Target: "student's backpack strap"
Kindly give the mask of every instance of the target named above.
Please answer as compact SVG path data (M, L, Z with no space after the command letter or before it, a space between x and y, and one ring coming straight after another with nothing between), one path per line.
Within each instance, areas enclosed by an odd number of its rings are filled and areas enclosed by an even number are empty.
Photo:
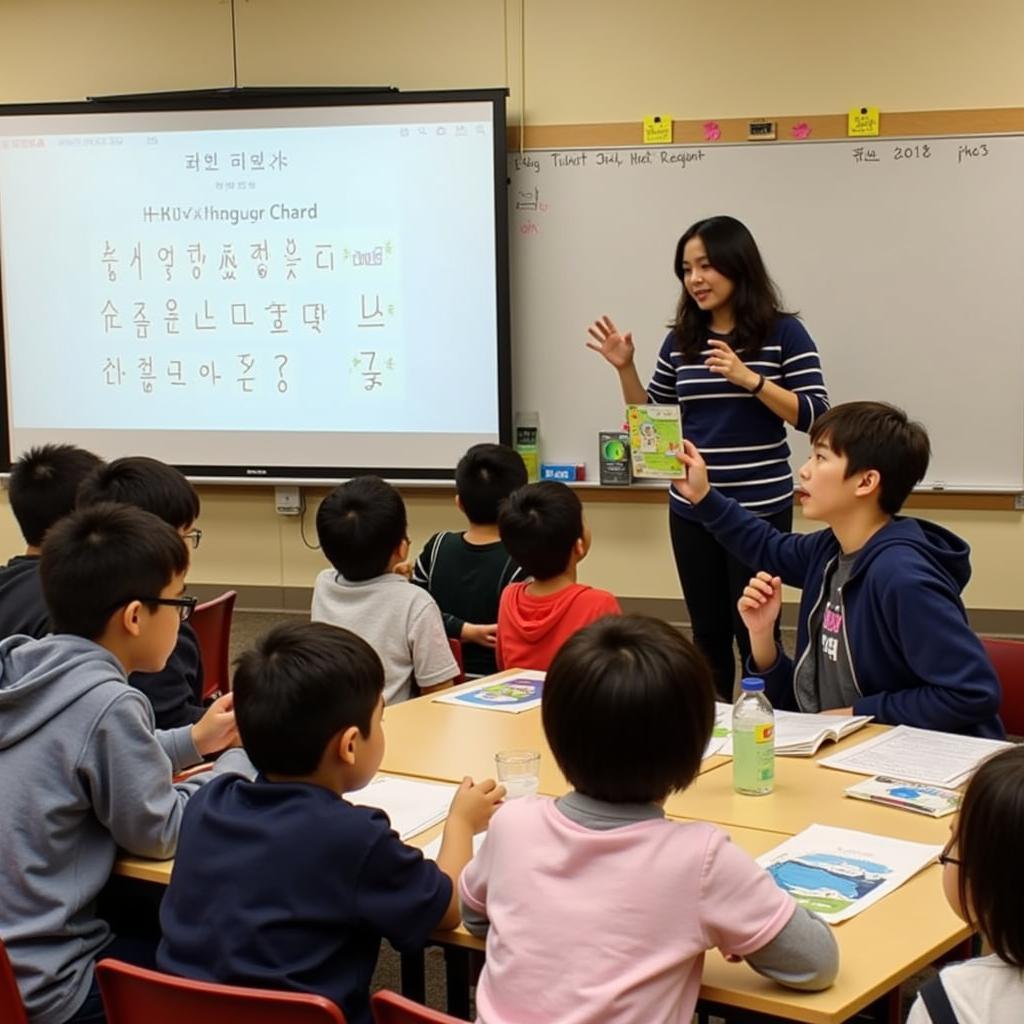
M959 1024L958 1019L954 1011L942 982L941 975L937 975L919 988L919 993L927 1009L933 1024Z

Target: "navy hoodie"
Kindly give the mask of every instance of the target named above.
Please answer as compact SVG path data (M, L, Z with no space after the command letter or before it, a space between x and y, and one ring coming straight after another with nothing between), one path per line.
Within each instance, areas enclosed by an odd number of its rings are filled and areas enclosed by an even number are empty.
M969 547L963 540L941 526L912 518L896 517L871 537L856 556L850 576L842 589L843 633L860 698L853 705L853 713L871 715L879 722L1000 739L1006 736L998 716L1001 686L978 638L970 628L960 594L970 577ZM830 528L807 534L785 534L714 490L693 509L698 520L741 562L780 577L787 585L802 588L796 651L797 664L807 653L811 614L825 598L825 579L842 550ZM794 663L780 650L774 667L763 673L768 697L776 707L798 711L793 685Z

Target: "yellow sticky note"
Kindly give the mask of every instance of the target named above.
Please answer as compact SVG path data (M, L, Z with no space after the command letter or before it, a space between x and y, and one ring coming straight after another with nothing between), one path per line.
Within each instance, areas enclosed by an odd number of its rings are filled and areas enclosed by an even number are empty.
M873 137L879 135L880 118L879 107L852 107L848 112L848 137Z
M671 117L664 115L653 115L644 117L643 122L643 144L671 144L673 140L672 126L673 122Z

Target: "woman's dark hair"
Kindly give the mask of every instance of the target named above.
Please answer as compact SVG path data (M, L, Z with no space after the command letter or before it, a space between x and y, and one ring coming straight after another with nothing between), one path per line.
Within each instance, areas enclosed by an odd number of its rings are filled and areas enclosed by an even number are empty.
M1024 890L1021 886L1020 869L1024 848L1024 746L1015 746L996 755L981 764L968 785L960 811L956 833L959 861L959 899L967 921L980 932L1001 960L1018 967L1024 967Z
M233 683L236 718L241 739L252 762L261 771L295 777L314 772L329 741L338 733L355 725L364 737L369 737L372 716L383 692L384 672L380 658L365 641L350 631L323 623L285 623L273 628L238 658Z
M676 247L674 270L680 282L684 281L684 251L688 242L698 236L703 243L710 264L733 283L734 290L731 301L735 320L735 329L731 343L734 350L742 350L742 358L748 362L758 354L771 333L779 317L785 315L778 290L767 271L753 236L743 223L731 216L716 216L694 223L681 237ZM685 362L695 362L706 345L711 313L701 310L684 285L675 319L670 325Z
M693 643L666 622L642 616L608 616L574 634L560 649L547 672L542 697L542 717L545 734L558 766L576 790L596 799L619 803L661 801L671 792L685 788L697 774L715 720L715 695L710 667Z

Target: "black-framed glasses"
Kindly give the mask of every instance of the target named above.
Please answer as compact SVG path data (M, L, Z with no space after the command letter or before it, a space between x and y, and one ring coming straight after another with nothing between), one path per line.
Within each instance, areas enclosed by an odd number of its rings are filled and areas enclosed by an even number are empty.
M196 527L182 534L183 539L189 542L194 550L199 548L203 533L200 528Z
M194 596L184 596L179 598L166 598L140 597L134 599L148 605L155 604L176 607L181 622L186 622L191 618L199 600Z
M960 859L951 855L950 851L957 842L954 836L947 843L937 858L940 865L944 866L949 865L954 865L958 866L963 863Z

